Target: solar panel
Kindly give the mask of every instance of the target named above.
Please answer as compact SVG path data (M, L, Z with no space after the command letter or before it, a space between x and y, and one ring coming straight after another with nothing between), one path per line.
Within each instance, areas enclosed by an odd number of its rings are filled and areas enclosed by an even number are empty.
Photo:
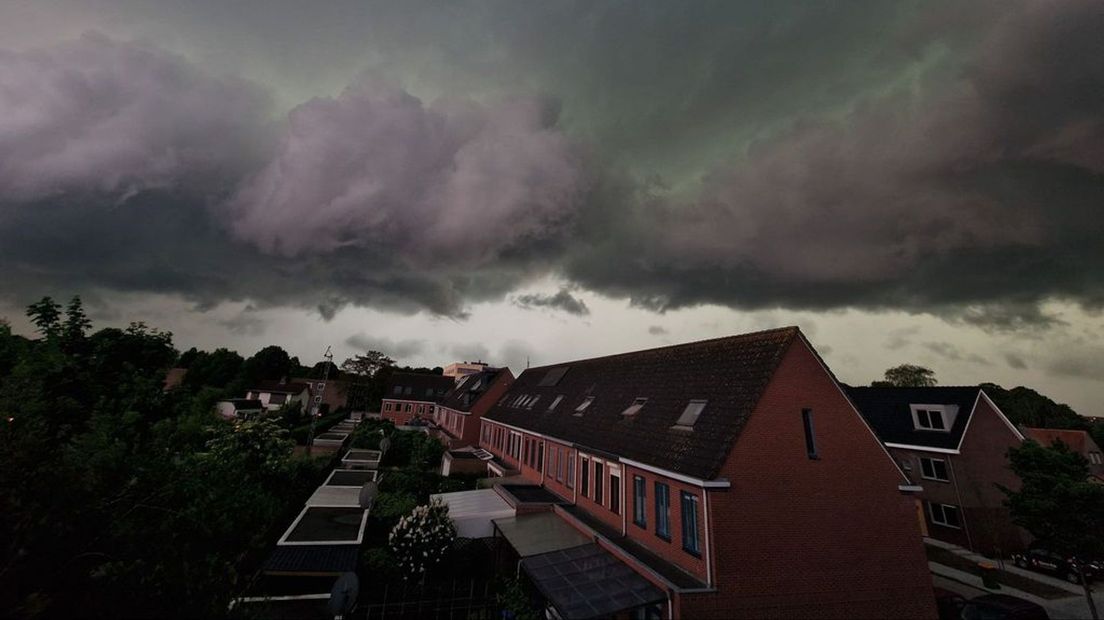
M569 367L565 366L551 369L544 376L538 384L539 387L548 387L557 385L569 369Z

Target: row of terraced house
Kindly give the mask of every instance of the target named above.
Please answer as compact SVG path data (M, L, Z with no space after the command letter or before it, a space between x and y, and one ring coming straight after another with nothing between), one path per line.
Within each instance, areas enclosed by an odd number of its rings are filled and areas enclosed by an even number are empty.
M405 425L420 418L448 446L443 473L469 471L500 479L491 489L442 495L462 535L500 537L516 553L519 571L524 571L560 618L618 615L644 618L813 617L932 617L936 615L923 538L928 536L986 551L1020 549L1027 541L1025 533L1011 523L996 483L1013 488L1019 483L1007 467L1005 451L1025 438L980 388L853 388L840 384L798 327L775 330L527 369L515 378L508 369L485 368L457 378L397 374L388 389L382 416Z

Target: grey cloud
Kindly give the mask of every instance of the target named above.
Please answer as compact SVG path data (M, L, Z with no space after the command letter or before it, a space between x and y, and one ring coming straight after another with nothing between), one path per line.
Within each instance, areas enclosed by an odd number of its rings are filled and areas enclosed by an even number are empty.
M219 321L219 324L225 327L232 332L237 334L251 336L258 336L264 333L267 323L263 318L257 316L256 309L252 307L248 307L231 318Z
M346 344L360 351L376 350L388 355L401 362L422 353L426 347L425 340L405 339L397 341L384 337L373 336L362 332L352 335L345 340Z
M543 308L560 310L578 316L585 316L591 312L583 300L572 295L568 289L563 288L553 295L533 294L519 295L513 299L513 303L519 307L526 309Z
M846 305L931 311L986 323L1020 324L1051 320L1038 311L1038 301L1054 295L1097 307L1104 299L1104 247L1098 242L1104 227L1097 208L1104 196L1104 61L1099 38L1104 16L1095 1L1020 4L993 25L952 80L946 68L920 76L915 83L860 102L838 121L802 120L778 135L762 139L741 158L705 177L699 198L685 202L652 190L638 196L640 207L621 226L602 228L601 212L583 228L598 231L590 246L569 260L569 272L587 287L630 296L637 305L658 310L709 302L744 307L828 308ZM1003 315L974 311L978 305L1007 303Z
M458 343L439 348L455 361L488 361L491 357L490 352L485 345L478 343Z
M1027 369L1027 364L1023 357L1014 353L1005 353L1004 358L1009 367L1016 369Z
M1104 381L1104 347L1072 347L1056 354L1045 366L1046 371L1052 375L1097 381Z
M648 334L657 336L661 335L666 335L669 333L667 329L661 326L657 325L653 325L648 327Z
M920 327L910 327L898 328L890 331L884 346L890 350L899 350L912 344L912 337L920 332Z
M943 358L953 361L966 362L983 365L992 365L990 361L973 352L962 351L959 347L951 343L945 342L925 342L922 346L929 351Z
M498 359L506 366L512 369L515 375L518 375L529 366L538 366L556 361L557 360L540 360L535 355L535 351L527 342L516 340L508 340L501 348L498 353Z

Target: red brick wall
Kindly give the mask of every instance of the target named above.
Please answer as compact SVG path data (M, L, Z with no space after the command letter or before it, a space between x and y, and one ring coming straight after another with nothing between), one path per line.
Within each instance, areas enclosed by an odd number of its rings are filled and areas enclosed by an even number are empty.
M786 618L857 617L935 618L932 587L912 498L902 495L896 487L905 480L803 341L794 341L720 472L733 483L726 492L709 493L709 518L713 526L712 548L718 594L680 596L681 616L699 618L768 617ZM819 460L807 458L801 409L812 409Z
M626 466L627 474L625 479L627 508L626 515L626 533L631 539L639 542L668 561L680 567L703 581L707 580L705 559L706 553L705 492L702 488L677 481L670 478L635 468ZM682 531L681 491L698 496L698 535L701 552L697 557L683 549ZM670 541L663 539L656 534L655 485L656 481L669 485ZM633 476L643 476L646 485L645 497L646 527L643 528L633 522L634 489Z
M383 420L388 420L397 425L404 425L408 423L415 417L428 418L432 417L432 409L435 404L422 401L407 401L401 400L383 399L381 406L381 416ZM406 412L406 404L411 405L412 412ZM387 410L390 404L391 410Z
M1020 445L1021 441L983 397L978 402L962 442L960 455L954 458L959 493L962 499L963 513L970 538L976 550L987 553L999 551L1005 554L1020 550L1029 540L1027 533L1012 524L1008 510L1001 505L1006 496L995 486L999 484L1017 490L1021 483L1009 467L1006 455L1009 448Z

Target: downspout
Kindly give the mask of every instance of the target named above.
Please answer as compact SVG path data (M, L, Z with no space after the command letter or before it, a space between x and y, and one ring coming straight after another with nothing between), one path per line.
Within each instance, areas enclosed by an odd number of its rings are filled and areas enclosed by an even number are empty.
M962 517L962 526L966 535L968 546L972 552L977 552L975 551L966 517L966 510L963 504L962 498L958 482L958 477L954 469L952 455L947 455L947 461L950 467L953 479L956 496Z
M705 552L706 554L705 561L707 572L707 585L711 587L714 585L713 578L712 561L712 543L711 530L709 518L709 493L707 489L703 488L703 502L704 510L703 515L705 535Z

